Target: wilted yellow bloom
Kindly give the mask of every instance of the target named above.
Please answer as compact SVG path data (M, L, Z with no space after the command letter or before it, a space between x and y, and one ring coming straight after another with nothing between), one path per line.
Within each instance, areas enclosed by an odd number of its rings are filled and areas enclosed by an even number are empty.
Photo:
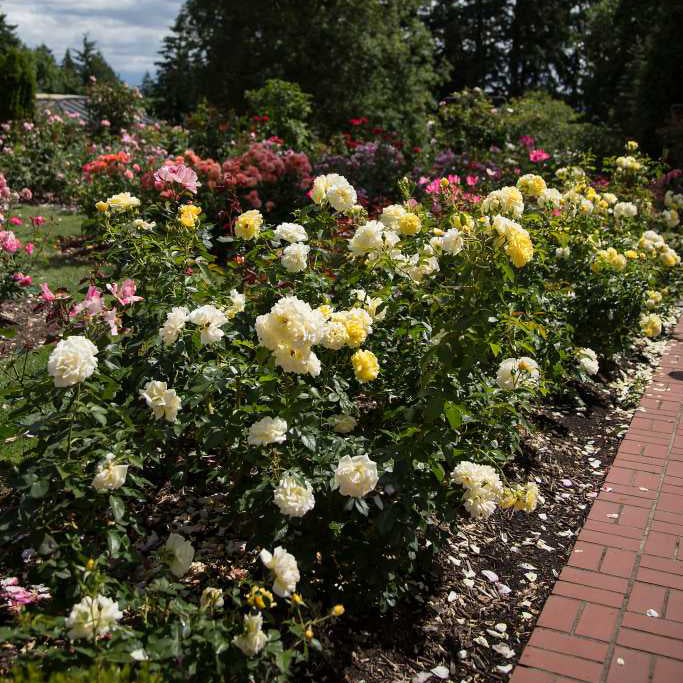
M98 201L100 202L97 202L95 206L96 206L97 210L103 213L108 211L109 207L108 203L103 201Z
M343 605L341 604L337 604L332 608L331 612L332 616L338 617L343 615L345 613L345 609Z
M376 379L379 373L379 364L375 354L370 351L364 350L359 350L351 356L351 360L357 380L362 383L368 382Z
M404 235L414 235L420 232L422 225L418 215L410 213L406 213L405 215L401 216L398 222L398 228L400 233Z
M179 219L182 225L189 228L195 228L197 217L201 214L202 210L200 207L190 204L180 206L179 211Z
M636 151L639 147L638 142L631 140L626 143L626 149L629 151Z
M302 604L304 603L303 599L300 594L296 593L292 593L291 600L293 604L298 605Z

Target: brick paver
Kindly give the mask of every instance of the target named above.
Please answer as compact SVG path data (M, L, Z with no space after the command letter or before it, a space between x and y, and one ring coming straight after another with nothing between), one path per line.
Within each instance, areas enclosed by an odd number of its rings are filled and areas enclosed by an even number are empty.
M510 681L516 683L683 683L683 323L681 319L623 440L603 488L594 503L572 553L540 615L535 628Z

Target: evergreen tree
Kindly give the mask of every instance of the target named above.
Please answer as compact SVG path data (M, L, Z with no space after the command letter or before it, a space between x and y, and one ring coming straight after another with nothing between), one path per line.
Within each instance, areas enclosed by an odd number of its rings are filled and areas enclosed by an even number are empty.
M36 77L37 91L43 93L64 93L64 79L61 67L56 61L52 52L45 44L42 44L31 51Z
M83 36L82 49L76 51L76 67L80 77L82 86L86 86L93 77L99 81L110 82L120 82L111 66L107 62L101 52L97 49L96 42L89 39L87 34Z
M79 94L83 92L83 85L78 68L71 54L70 49L67 49L62 60L61 69L64 88L64 92L67 93Z
M5 51L0 57L0 91L3 95L0 99L0 121L32 118L35 108L35 99L36 85L34 69L31 59L25 50L18 48L12 48Z
M431 92L440 81L440 74L434 63L434 41L421 19L420 11L425 3L420 0L311 0L304 5L298 0L253 0L247 3L218 3L211 0L187 0L168 38L164 42L159 65L158 91L167 110L181 113L191 110L202 96L217 107L246 111L245 91L261 88L267 79L275 78L299 84L302 90L313 95L314 113L319 122L333 129L352 117L368 115L388 127L399 128L415 135L422 132L424 111L432 102Z
M5 13L0 12L0 54L4 53L12 49L22 47L21 41L16 34L16 30L17 26L9 24Z

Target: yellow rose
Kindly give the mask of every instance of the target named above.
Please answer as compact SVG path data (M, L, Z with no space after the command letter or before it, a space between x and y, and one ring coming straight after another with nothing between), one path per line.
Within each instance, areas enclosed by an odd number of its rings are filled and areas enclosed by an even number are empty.
M108 203L103 201L98 201L100 202L97 202L95 206L96 206L97 210L103 213L108 211L109 209L109 205Z
M203 210L199 207L191 204L187 204L179 207L179 220L185 227L192 228L196 227L196 219Z
M532 260L534 252L533 245L529 236L520 230L508 231L507 240L506 251L515 267L520 269Z
M255 239L259 236L261 227L263 223L263 217L259 210L250 210L240 215L235 224L235 235L242 239L248 240Z
M629 259L636 259L638 258L638 254L636 251L632 250L628 250L623 254Z
M400 217L398 224L399 232L404 235L414 235L420 232L422 226L420 219L416 214L408 213Z
M359 350L351 356L351 360L356 378L359 382L363 383L371 381L376 379L379 373L379 364L377 358L371 351L363 350Z
M345 327L349 340L348 344L353 348L357 348L364 342L367 337L367 332L359 322L354 320L345 321Z

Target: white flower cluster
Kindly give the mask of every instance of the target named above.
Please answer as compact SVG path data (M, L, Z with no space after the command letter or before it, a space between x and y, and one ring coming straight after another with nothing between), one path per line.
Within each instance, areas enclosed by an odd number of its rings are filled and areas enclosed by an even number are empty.
M343 212L353 209L357 201L357 195L355 190L347 180L347 179L338 174L329 174L316 177L313 186L311 193L311 198L316 204L321 205L328 203L337 211Z
M325 329L325 320L321 311L312 309L309 304L293 296L281 298L268 313L257 317L255 325L260 344L273 352L276 364L286 372L293 372L299 374L309 374L314 377L320 374L320 362L311 348L322 341Z
M93 597L84 597L80 602L73 606L65 624L68 629L68 637L73 640L81 638L92 640L94 637L106 635L116 626L116 622L120 620L123 616L116 601L101 595Z
M304 480L300 482L294 475L285 475L281 479L274 493L274 502L283 515L291 517L301 517L314 508L315 500L313 489L310 483Z
M679 265L681 261L680 256L672 249L668 246L660 234L653 230L649 230L644 232L639 241L638 246L646 252L653 254L659 250L659 260L666 266L671 267Z
M385 227L383 223L379 221L371 220L358 227L348 244L348 248L354 257L367 256L369 260L376 260L384 253L392 255L396 252L395 248L400 240L398 233Z
M346 346L350 348L358 348L372 332L372 318L368 311L362 308L351 308L350 310L336 311L331 311L326 317L321 345L332 350L338 350Z
M173 422L177 419L177 414L182 404L181 400L174 389L167 389L167 382L157 381L148 381L140 394L145 400L157 420L163 417L169 422Z
M297 562L295 557L283 548L279 546L271 553L265 549L261 550L260 557L264 565L274 573L273 593L281 597L289 597L296 589L296 585L300 578Z
M661 215L662 219L665 223L668 228L671 229L675 228L680 222L680 218L677 210L672 208L663 211Z
M186 307L173 307L167 316L163 326L159 329L159 335L164 345L171 345L176 342L188 321L200 327L200 340L203 345L217 342L224 336L224 332L219 328L245 309L246 296L233 289L230 293L231 304L226 311L221 310L212 305L204 305L190 312Z
M599 365L596 352L589 348L578 348L576 354L580 365L585 373L592 376L598 373Z
M365 454L351 457L347 455L339 460L335 473L333 488L339 488L341 495L359 498L363 497L375 488L379 479L376 463Z
M491 215L501 213L509 215L515 218L520 218L524 210L524 203L522 194L516 187L510 186L506 186L499 190L492 191L483 201L481 205L481 210L484 215Z
M538 364L532 359L528 357L521 357L519 358L507 358L502 361L497 372L497 382L500 388L506 390L513 390L522 387L530 388L538 384L540 373Z
M97 472L92 482L93 487L100 493L120 488L125 482L127 474L128 465L116 464L115 456L110 453L98 464Z
M634 172L640 170L643 165L632 156L623 156L616 159L617 172L625 172L630 171Z
M288 427L287 422L280 418L265 417L250 426L248 437L248 444L256 446L263 446L275 443L283 443L286 439L286 435Z
M669 190L665 193L664 202L665 206L670 209L683 209L683 194L680 193L676 194L671 190Z
M97 357L98 349L91 341L82 336L70 336L57 344L50 355L47 364L48 374L54 378L54 385L59 388L72 386L90 377L97 367Z
M488 465L481 465L466 461L458 464L452 474L452 481L464 487L465 489L464 505L472 518L477 519L485 519L491 516L495 510L498 501L502 495L503 489L502 483L496 471Z
M613 213L616 218L634 217L638 214L637 206L631 202L620 202L615 205L613 209Z

